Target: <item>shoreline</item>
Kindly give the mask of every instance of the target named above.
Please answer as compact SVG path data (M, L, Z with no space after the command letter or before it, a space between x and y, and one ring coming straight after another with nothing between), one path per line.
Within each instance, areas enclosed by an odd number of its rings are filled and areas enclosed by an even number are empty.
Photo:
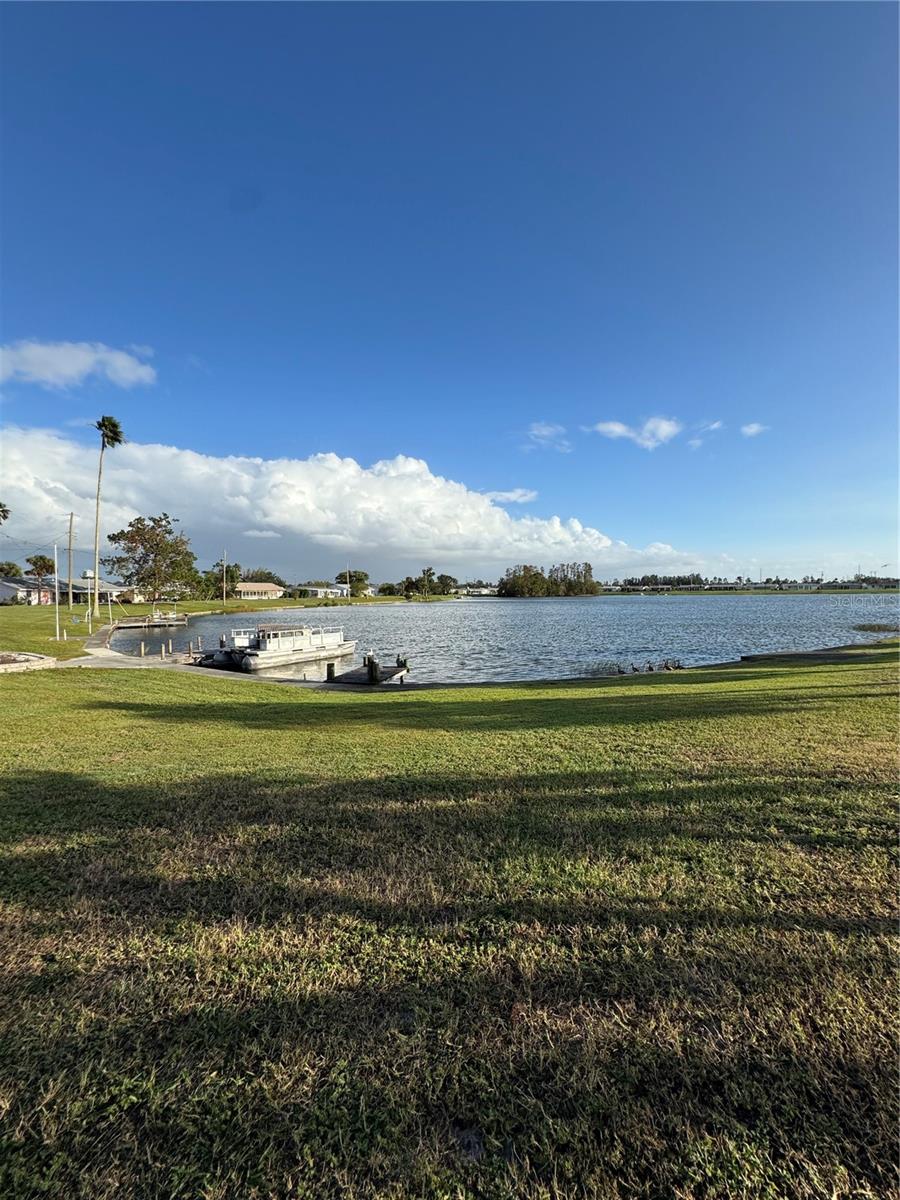
M162 670L219 678L227 678L349 694L473 688L484 689L586 685L611 680L681 676L689 672L748 668L760 665L826 665L845 661L849 653L879 647L886 650L899 640L896 634L883 635L868 641L804 650L758 652L731 659L690 665L671 672L662 671L629 673L625 675L574 676L507 680L445 681L415 681L408 678L404 684L351 685L319 680L306 680L285 676L263 676L258 673L222 670L203 667L177 660L174 654L171 659L141 659L109 648L110 627L106 626L91 636L99 639L108 629L106 645L90 649L89 657L58 661L58 668Z

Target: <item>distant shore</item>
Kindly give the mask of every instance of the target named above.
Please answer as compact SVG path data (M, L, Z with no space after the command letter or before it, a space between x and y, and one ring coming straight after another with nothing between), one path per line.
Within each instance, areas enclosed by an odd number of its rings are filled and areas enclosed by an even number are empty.
M588 599L600 599L649 596L664 597L743 596L761 595L772 596L794 595L801 596L827 595L832 596L859 596L898 595L898 589L892 588L847 589L843 588L800 589L755 588L739 589L656 589L648 587L644 589L624 589L617 591L604 591L596 593L581 593L566 595L520 596L473 596L464 598L473 599L503 600Z

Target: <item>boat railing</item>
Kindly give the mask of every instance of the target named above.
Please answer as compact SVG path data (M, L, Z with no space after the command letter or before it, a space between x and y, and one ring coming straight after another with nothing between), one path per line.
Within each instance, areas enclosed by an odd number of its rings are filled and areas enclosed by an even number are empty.
M340 634L343 638L344 628L336 626L322 626L318 627L299 626L290 628L268 629L256 627L231 629L231 638L255 638L262 635L268 639L273 639L283 636L297 636L307 634L313 637L322 637L328 634Z

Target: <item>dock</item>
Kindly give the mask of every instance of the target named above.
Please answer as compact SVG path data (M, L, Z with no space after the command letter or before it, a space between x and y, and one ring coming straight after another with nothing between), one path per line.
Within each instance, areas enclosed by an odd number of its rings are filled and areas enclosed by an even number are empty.
M382 665L372 656L368 655L364 658L363 665L337 675L332 673L331 663L329 665L328 682L357 686L376 686L383 683L396 683L402 685L405 677L409 671L408 662L398 656L395 665L387 666Z
M171 616L160 615L144 617L126 617L115 622L114 627L115 631L123 629L147 629L177 627L188 626L188 616L172 614Z

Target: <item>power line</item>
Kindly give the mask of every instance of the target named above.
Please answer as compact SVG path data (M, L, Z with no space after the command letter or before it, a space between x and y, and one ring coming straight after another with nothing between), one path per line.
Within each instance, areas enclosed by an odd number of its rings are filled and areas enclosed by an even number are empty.
M53 548L54 543L58 543L66 538L66 531L46 543L40 543L24 542L0 531L0 536L20 549L25 550L45 550Z

